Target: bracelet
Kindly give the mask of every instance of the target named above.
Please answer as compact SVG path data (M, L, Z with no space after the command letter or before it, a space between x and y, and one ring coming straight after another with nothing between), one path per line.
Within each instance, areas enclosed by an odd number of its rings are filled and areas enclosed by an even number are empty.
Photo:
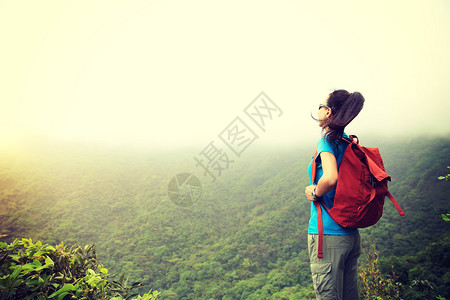
M313 200L316 201L322 200L322 197L318 197L316 194L316 188L313 188L315 189L311 192Z

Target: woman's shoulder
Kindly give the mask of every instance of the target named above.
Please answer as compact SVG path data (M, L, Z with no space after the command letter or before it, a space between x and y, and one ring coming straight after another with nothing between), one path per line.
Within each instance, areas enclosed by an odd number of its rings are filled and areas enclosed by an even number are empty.
M340 139L333 142L328 139L327 135L323 135L319 140L317 143L317 148L318 152L324 152L322 151L330 152L334 154L341 149L346 149L345 145L349 144L341 139ZM343 137L347 139L350 139L349 135L345 133L343 133Z
M329 140L326 135L325 135L321 137L317 143L317 149L318 153L323 152L330 152L334 154L335 151L334 150L335 147L333 145Z

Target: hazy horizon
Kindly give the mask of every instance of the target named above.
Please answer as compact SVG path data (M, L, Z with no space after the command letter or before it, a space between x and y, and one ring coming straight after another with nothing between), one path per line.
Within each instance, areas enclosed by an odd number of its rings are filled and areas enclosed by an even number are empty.
M0 79L4 86L0 90L0 148L19 147L34 139L101 147L148 149L154 148L167 149L205 147L212 141L224 149L225 129L235 128L235 121L254 134L244 137L251 140L238 151L243 151L245 147L297 145L313 142L320 137L320 129L310 115L316 113L318 105L333 88L361 92L366 99L364 109L345 131L363 137L377 136L390 137L433 135L448 136L450 124L448 115L450 90L447 85L450 78L450 3L444 0L431 2L410 1L392 2L343 1L339 2L282 2L257 1L220 3L207 1L172 1L94 2L90 1L58 2L0 2L0 35L3 41ZM262 92L269 106L259 107L260 119L249 111Z

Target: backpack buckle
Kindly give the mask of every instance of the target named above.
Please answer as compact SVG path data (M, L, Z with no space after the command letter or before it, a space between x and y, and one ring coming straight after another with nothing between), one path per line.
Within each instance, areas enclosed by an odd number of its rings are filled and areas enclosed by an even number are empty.
M370 173L369 178L369 180L372 187L375 188L378 182L375 178L376 177L373 177Z

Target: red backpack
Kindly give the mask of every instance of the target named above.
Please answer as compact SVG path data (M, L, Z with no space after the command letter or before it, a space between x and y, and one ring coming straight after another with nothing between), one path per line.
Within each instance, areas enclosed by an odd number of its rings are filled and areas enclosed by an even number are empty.
M387 181L391 180L390 176L386 173L380 153L378 148L373 148L360 146L357 136L350 136L351 141L341 138L349 143L345 151L339 168L337 185L334 200L333 206L330 210L322 201L322 204L336 223L347 228L364 228L376 224L382 215L385 197L388 196L402 217L404 213L397 202L388 190ZM323 258L323 230L322 213L320 201L314 201L317 211L319 236L318 249L318 258ZM312 161L312 180L315 181L317 150Z

